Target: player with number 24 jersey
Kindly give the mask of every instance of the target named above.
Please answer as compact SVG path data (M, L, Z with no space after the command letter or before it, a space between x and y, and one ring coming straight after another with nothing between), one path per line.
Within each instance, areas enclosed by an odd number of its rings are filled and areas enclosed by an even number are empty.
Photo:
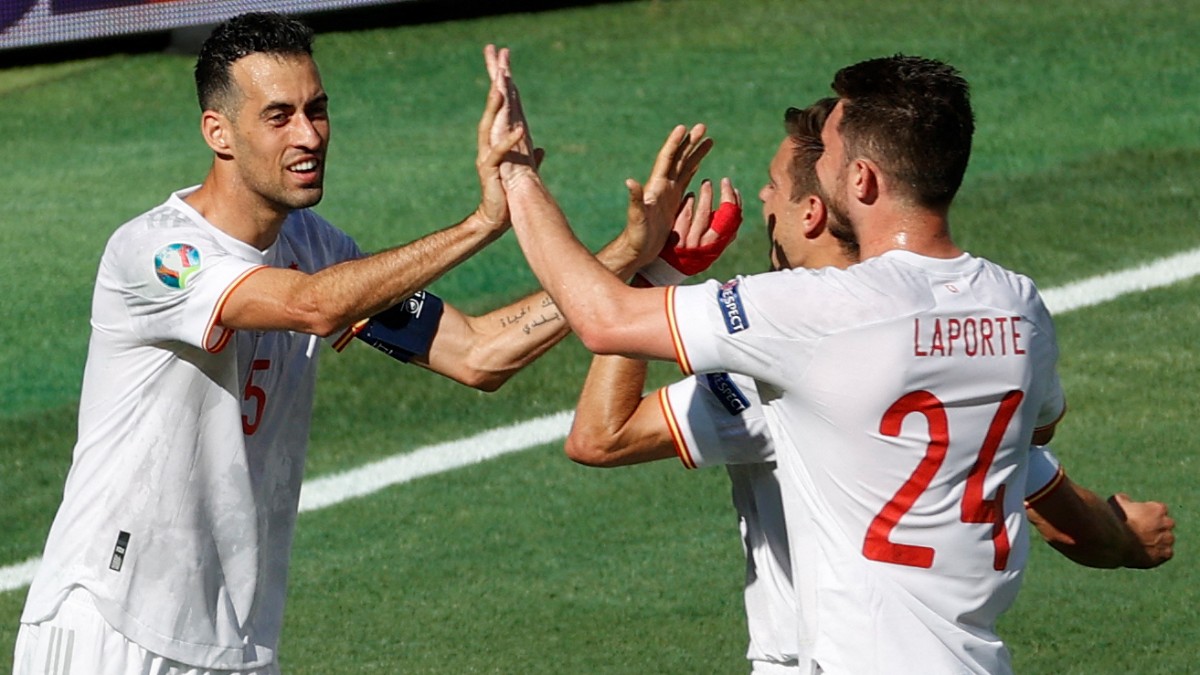
M928 672L953 671L1004 672L1010 661L995 631L995 620L1015 598L1028 549L1023 502L1030 441L1035 428L1056 422L1065 406L1055 367L1057 353L1052 322L1031 281L967 253L952 259L936 259L896 250L846 270L792 270L674 289L668 307L680 365L687 372L736 371L756 378L775 445L790 541L804 543L809 564L795 570L801 658L812 658L830 672ZM886 632L884 641L866 637Z

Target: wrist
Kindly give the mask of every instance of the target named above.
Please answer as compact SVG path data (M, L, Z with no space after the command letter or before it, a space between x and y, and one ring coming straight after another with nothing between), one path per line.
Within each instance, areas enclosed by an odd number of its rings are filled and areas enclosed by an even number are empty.
M499 233L509 228L510 222L508 218L501 219L489 215L483 204L480 204L473 213L468 216L467 221L473 228L485 233Z
M540 183L540 177L533 167L523 164L515 164L510 162L506 162L500 166L500 173L501 181L506 191L522 188L521 187Z
M674 267L660 257L657 257L639 270L637 275L651 284L659 287L679 285L688 279L688 275Z

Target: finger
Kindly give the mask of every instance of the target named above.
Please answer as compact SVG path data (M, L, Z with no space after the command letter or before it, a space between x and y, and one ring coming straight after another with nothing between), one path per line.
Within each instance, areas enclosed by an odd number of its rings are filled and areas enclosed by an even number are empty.
M683 186L689 184L698 172L703 160L711 149L713 144L711 140L706 138L687 155L679 164L676 171L678 176L677 179Z
M477 145L478 156L482 157L491 143L491 133L498 113L502 106L503 98L498 88L492 86L489 90L483 115L481 117L478 128Z
M643 204L643 189L640 183L634 179L630 178L624 182L629 193L630 207L637 207L638 211L641 211Z
M695 195L692 193L688 193L681 202L676 214L672 229L675 241L682 242L686 241L689 232L691 228L692 221L695 210Z
M516 126L511 130L497 143L491 147L484 161L484 166L490 166L497 167L507 159L512 159L506 157L522 140L525 134L525 130L523 126Z
M679 150L681 144L686 138L686 127L677 124L671 131L658 152L651 173L652 177L657 176L666 177L674 161L675 155Z
M484 55L486 68L490 78L494 81L497 76L498 67L497 56L497 51L495 45L491 44L487 44L484 48Z
M735 236L742 222L742 210L740 204L735 202L722 202L713 215L710 231L716 233L719 239L732 240Z
M627 223L632 224L638 224L645 226L647 222L645 211L643 187L635 180L631 178L624 181L629 194L629 201L627 207Z
M510 74L506 73L503 80L505 95L505 100L509 107L509 123L515 126L518 124L529 127L520 101L520 97L518 88ZM528 154L532 154L533 150L533 142L527 127L525 139L527 143L524 149Z
M722 177L720 184L720 203L728 203L730 202L740 204L740 196L733 186L731 180L727 177Z
M709 227L712 211L713 191L711 181L705 179L701 183L695 207L695 212L692 218L692 225L688 233L688 237L685 241L687 248L697 248L704 243L709 243L717 238L716 233L709 235Z

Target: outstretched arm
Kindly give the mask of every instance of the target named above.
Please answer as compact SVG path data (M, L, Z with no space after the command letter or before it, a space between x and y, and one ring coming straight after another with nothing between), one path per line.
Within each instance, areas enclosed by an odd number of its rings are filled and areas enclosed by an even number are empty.
M390 307L423 288L497 238L509 227L509 214L499 174L500 161L512 147L490 142L489 135L503 101L502 93L492 86L478 129L479 141L476 163L482 190L481 202L476 211L458 224L426 236L411 243L359 259L334 265L313 274L278 268L263 268L251 274L231 291L222 309L220 324L231 329L289 330L325 336Z
M1166 505L1158 502L1135 502L1124 494L1116 494L1106 501L1091 491L1064 478L1058 486L1026 507L1030 520L1049 544L1065 556L1080 565L1102 568L1128 567L1133 568L1151 568L1162 564L1173 556L1175 521L1169 516Z
M645 361L619 356L595 356L593 360L579 398L572 427L564 447L569 459L585 465L607 467L635 464L676 457L675 442L656 396L643 396L647 366ZM671 237L658 258L639 277L651 283L677 283L706 269L734 239L740 220L740 197L726 178L722 181L721 206L715 217L711 212L712 189L707 180L701 187L698 197L689 196L677 213Z
M428 353L413 361L471 387L493 391L569 333L569 326L552 298L543 290L479 317L466 315L451 307L446 307ZM594 261L616 277L627 278L661 248L661 238L656 232L667 232L683 193L699 166L699 159L682 165L674 155L678 143L670 138L661 148L644 186L632 180L627 181L629 196L627 224L622 233L600 252ZM706 216L711 204L711 188L705 188L703 209ZM495 52L487 52L489 71L495 70L497 58Z
M538 291L515 302L480 316L468 315L446 304L428 353L414 358L412 362L464 384L486 391L494 391L560 341L571 331L552 297L544 291ZM606 269L623 276L631 275L635 259L622 235L599 252L596 258Z
M500 50L493 76L504 91L505 107L494 128L493 143L505 144L516 138L514 149L500 169L519 243L535 274L589 350L594 352L674 360L674 351L664 310L666 295L664 290L630 288L596 261L573 235L565 217L537 174L528 145L521 142L527 128L519 103L518 93L509 73L507 50ZM698 164L712 144L703 138L704 128L699 125L690 131L682 126L677 127L668 139L670 170L675 175L686 173L691 165ZM650 250L657 251L666 237L665 231Z

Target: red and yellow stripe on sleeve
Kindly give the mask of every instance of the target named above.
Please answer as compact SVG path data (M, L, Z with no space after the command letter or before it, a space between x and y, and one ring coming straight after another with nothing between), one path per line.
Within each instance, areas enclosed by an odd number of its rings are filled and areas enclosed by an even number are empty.
M665 311L677 361L684 375L692 375L694 371L686 352L680 334L675 309L675 294L677 287L669 285L666 289Z
M688 469L694 469L698 467L688 450L686 440L679 426L667 394L667 387L659 389L657 395L660 408L672 438L676 453L683 465Z
M226 303L233 292L248 278L253 274L268 266L258 266L245 271L231 282L218 299L206 328L203 345L209 353L219 353L224 349L235 332L220 325L221 317Z
M1061 485L1065 479L1065 471L1060 465L1055 475L1048 483L1033 494L1026 497L1024 505L1028 508L1034 506Z

